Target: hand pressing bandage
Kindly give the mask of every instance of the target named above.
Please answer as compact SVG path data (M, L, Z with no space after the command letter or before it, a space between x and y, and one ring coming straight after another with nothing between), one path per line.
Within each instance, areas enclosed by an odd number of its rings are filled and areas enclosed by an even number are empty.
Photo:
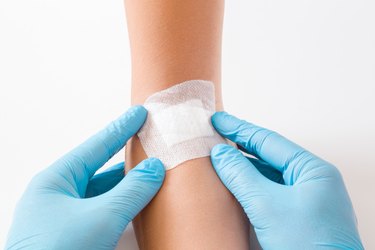
M148 111L147 119L142 129L138 132L138 136L147 156L159 158L164 164L166 170L171 169L188 160L208 156L214 145L227 142L216 132L211 123L211 116L215 111L215 94L213 82L202 80L190 80L176 85L172 87L154 94L145 101L144 106Z

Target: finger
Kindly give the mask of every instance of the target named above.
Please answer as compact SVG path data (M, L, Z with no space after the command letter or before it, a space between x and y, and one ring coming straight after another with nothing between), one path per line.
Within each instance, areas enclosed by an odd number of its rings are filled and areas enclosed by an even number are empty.
M63 170L67 170L66 174L70 174L79 179L82 178L89 178L114 155L123 148L129 138L133 136L141 127L146 119L147 113L146 109L141 106L134 106L117 119L112 122L106 127L77 147L58 160L52 167L56 167Z
M242 206L247 214L250 215L251 208L255 204L260 202L259 199L261 199L267 186L272 182L265 178L247 158L238 150L231 146L224 144L219 144L214 147L211 152L211 161L218 175L223 183L236 198Z
M270 166L265 162L261 160L253 158L247 157L246 157L257 169L260 173L268 179L274 182L281 184L285 184L282 173L275 169Z
M124 162L121 162L109 168L103 172L99 174L94 175L90 180L87 186L85 197L86 198L97 196L102 194L110 190L115 186L123 179L124 175Z
M124 179L116 186L111 190L101 196L105 201L106 206L123 220L124 225L130 222L151 200L161 187L165 174L165 170L161 161L155 158L150 158L143 161L130 171L128 173Z
M258 158L260 157L254 154L251 155L256 157L257 158L250 157L246 157L257 169L261 174L262 174L268 179L277 183L281 184L285 184L285 182L283 178L283 174L279 171L271 166L266 162ZM241 151L247 154L250 154L250 152L239 144L236 144L237 148Z
M307 152L306 150L273 131L263 128L239 119L225 112L217 112L212 117L212 123L216 130L223 136L238 144L251 154L255 155L262 159L282 173L286 170L289 163L299 155Z

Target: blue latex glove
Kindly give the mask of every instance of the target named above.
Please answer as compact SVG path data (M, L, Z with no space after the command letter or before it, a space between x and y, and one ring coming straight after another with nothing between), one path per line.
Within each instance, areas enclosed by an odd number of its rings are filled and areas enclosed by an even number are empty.
M5 249L114 249L127 225L155 195L161 186L165 173L162 163L156 159L147 159L130 171L124 179L123 163L118 164L103 173L93 176L95 172L123 147L128 139L136 133L143 124L148 112L141 106L135 106L104 129L68 153L32 179L16 208L12 224Z
M276 133L238 119L224 112L214 113L212 120L213 125L220 134L236 143L243 149L254 156L268 163L270 167L282 173L284 185L272 181L260 173L254 165L237 149L228 145L220 144L213 148L211 158L214 167L225 186L232 192L242 206L254 228L258 239L263 249L280 249L284 250L303 249L363 249L357 227L356 217L342 178L337 168Z

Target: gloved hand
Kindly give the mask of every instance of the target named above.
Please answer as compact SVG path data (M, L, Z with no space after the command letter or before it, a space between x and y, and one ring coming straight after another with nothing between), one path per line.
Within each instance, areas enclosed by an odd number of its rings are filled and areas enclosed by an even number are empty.
M134 168L123 179L123 163L117 164L106 172L93 176L97 170L125 145L126 141L138 131L146 119L147 111L141 106L135 106L104 129L68 153L32 179L16 208L13 221L6 245L6 249L81 249L114 249L119 239L127 225L153 197L162 185L165 173L162 163L156 159L147 159Z
M237 149L228 145L220 144L214 147L211 153L211 160L214 167L225 186L232 192L242 206L254 228L258 239L263 249L279 249L283 250L304 249L363 249L357 227L357 223L353 208L342 178L338 170L331 164L321 159L278 134L272 131L254 125L238 119L224 112L217 112L212 117L212 124L221 135L236 143L248 153L266 162L273 168L281 172L283 176L284 185L272 181L260 173L254 165Z

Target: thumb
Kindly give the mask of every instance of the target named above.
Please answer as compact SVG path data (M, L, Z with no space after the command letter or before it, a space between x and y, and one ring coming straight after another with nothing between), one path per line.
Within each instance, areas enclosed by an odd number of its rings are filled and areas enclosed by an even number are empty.
M114 214L119 216L127 224L149 203L161 187L165 174L165 170L161 160L154 158L150 158L143 161L130 171L128 173L113 189L103 195L109 206Z
M236 198L244 209L250 220L252 220L254 210L258 208L262 207L262 198L267 194L266 190L268 185L272 185L272 182L262 175L250 161L238 150L231 146L224 144L219 144L214 147L211 152L211 161L218 175L223 183Z

